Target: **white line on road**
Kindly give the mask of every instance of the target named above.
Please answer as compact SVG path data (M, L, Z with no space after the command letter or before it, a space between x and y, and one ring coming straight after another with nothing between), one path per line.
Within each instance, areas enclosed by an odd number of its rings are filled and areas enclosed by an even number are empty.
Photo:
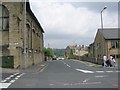
M2 80L0 84L0 88L7 88L13 83L20 77L24 75L26 73L23 73L19 75L18 75L20 73L15 73L17 74L11 75L4 80ZM17 75L19 76L17 76L12 80L8 83L5 83L6 81L11 79L11 78L15 76L16 75Z
M48 85L53 86L55 84L50 84Z
M17 76L19 78L22 76L19 76L21 75Z
M102 75L104 76L95 76L96 78L100 78L107 77L107 75Z
M0 83L0 88L8 88L11 84L12 83Z
M95 71L98 73L104 73L104 71Z
M14 83L15 81L16 80L11 80L10 83Z
M80 71L84 73L95 73L92 71L84 70L80 69L76 69L74 70Z
M11 77L7 77L6 80L12 79L11 78Z
M116 72L120 72L120 71L116 71Z
M14 75L14 76L20 73L16 73L12 75Z
M88 78L84 80L83 83L85 83L91 79L89 78Z
M70 65L66 64L68 67L72 67Z
M105 71L108 72L115 72L113 71Z
M8 80L2 80L1 83L3 83L7 81Z
M20 79L16 77L15 80Z
M44 71L47 66L48 68L48 64L44 66L40 71L41 72L43 72Z

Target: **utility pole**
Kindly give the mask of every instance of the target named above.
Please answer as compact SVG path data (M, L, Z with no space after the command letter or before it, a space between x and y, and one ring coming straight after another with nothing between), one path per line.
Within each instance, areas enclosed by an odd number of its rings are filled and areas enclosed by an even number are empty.
M25 3L24 8L24 67L22 68L26 68L26 0L25 0L24 5Z

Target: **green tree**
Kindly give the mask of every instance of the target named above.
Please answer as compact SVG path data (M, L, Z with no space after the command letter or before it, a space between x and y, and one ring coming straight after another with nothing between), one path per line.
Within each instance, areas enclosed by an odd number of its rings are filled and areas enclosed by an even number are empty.
M54 56L53 51L51 48L44 48L44 55L48 57L53 57Z

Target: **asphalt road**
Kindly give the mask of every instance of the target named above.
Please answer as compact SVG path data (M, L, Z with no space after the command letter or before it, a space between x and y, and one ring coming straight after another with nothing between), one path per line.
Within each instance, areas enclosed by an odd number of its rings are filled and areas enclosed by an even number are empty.
M39 65L36 67L32 67L28 69L24 70L23 69L20 73L16 73L8 75L3 74L4 79L3 77L2 81L8 77L8 79L6 82L0 82L3 84L2 87L7 88L118 88L118 69L114 68L104 68L100 66L94 66L94 65L83 62L79 62L75 60L60 60L58 61L50 61L44 62ZM9 79L9 77L10 77L12 78Z

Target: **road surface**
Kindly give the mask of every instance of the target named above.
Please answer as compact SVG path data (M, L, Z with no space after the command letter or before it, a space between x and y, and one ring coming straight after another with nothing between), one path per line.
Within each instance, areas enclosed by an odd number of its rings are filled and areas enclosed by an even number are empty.
M50 61L44 62L39 65L36 67L32 67L25 70L23 70L18 73L6 73L8 74L3 73L2 80L0 84L2 85L2 88L118 88L118 72L119 72L117 68L108 67L104 68L101 66L95 66L91 64L86 63L81 61L73 60L57 60L53 61Z

